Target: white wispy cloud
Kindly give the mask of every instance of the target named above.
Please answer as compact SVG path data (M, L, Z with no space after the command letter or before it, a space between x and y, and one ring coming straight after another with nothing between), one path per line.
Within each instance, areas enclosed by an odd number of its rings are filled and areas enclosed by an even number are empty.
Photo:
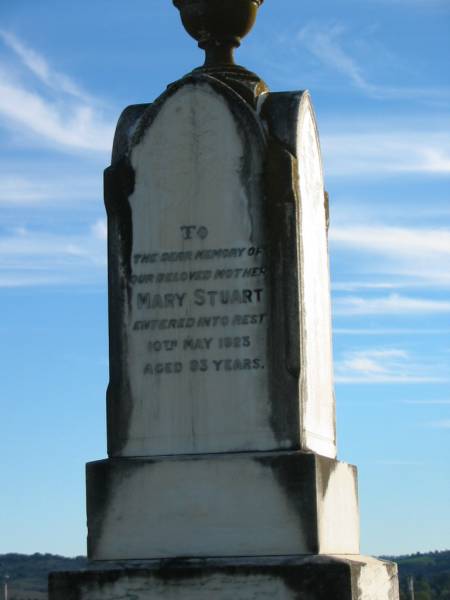
M404 404L415 405L423 405L427 406L438 405L450 405L450 399L446 400L434 399L426 399L422 400L404 400L403 402Z
M106 253L105 240L99 233L99 223L95 223L85 231L65 235L39 231L34 231L24 228L17 228L0 238L0 287L19 287L43 285L74 285L90 283L98 283L104 280L106 269Z
M363 384L367 383L376 384L383 384L387 383L394 384L412 384L435 383L447 381L447 378L438 373L436 368L415 364L408 352L402 349L389 349L379 349L359 350L346 353L335 361L335 382L342 384Z
M352 371L360 372L368 374L378 374L387 372L384 362L388 359L399 358L403 359L407 357L406 351L401 350L391 349L389 350L374 350L356 353L352 356L341 363L346 368Z
M93 107L83 104L64 103L48 100L12 81L6 73L0 71L0 115L8 119L7 127L18 127L25 133L42 136L43 140L57 145L63 149L88 150L103 152L108 152L111 146L114 127L95 113Z
M387 282L376 282L354 281L347 281L343 282L342 281L338 282L332 282L332 289L335 291L343 291L352 292L360 290L382 290L397 289L400 287L405 287L408 285L406 284Z
M101 177L82 176L76 177L71 173L51 177L47 176L35 177L24 176L20 174L0 172L0 206L53 206L64 202L88 200L99 200L102 196L101 183Z
M372 298L367 298L351 296L335 298L333 302L333 311L335 315L389 315L422 314L442 314L450 313L450 301L434 300L433 299L408 297L397 294L392 294L387 296Z
M441 7L449 10L450 6L448 0L367 0L373 3L381 3L389 5L396 4L407 6L423 7L428 10L432 7Z
M343 27L335 24L326 28L320 27L314 24L309 24L301 29L298 33L297 38L313 55L326 65L340 72L350 79L357 87L367 92L373 92L373 86L367 82L363 74L362 70L351 56L344 51L339 42L339 38L344 32Z
M107 224L106 219L99 219L91 228L91 230L94 236L98 239L102 241L106 241L107 239Z
M446 89L399 87L373 83L367 76L357 60L344 46L343 37L350 38L349 32L339 23L329 23L325 26L311 23L301 29L297 35L297 40L304 45L305 49L309 52L325 66L345 77L354 87L370 97L381 99L410 99L413 95L415 99L422 98L428 99L450 97L450 90Z
M437 429L450 429L450 419L440 419L442 420L433 421L428 424L431 427Z
M426 228L412 228L375 225L359 225L338 225L330 229L331 246L334 251L351 250L365 256L365 273L383 273L385 277L389 275L394 279L388 282L368 281L335 282L332 287L336 291L348 291L386 289L426 286L448 287L450 283L450 229L442 227ZM390 296L390 302L398 300L398 297Z
M450 335L450 329L446 328L435 329L430 328L426 329L418 327L419 328L350 328L334 327L332 332L336 335L365 336L391 336L398 335L402 336L406 335L410 336L429 335Z
M0 38L8 48L12 50L20 60L24 66L28 68L40 81L55 91L65 93L76 97L84 101L92 101L92 98L76 83L69 77L52 69L47 61L43 56L27 45L11 32L0 29Z
M44 142L49 143L66 150L88 150L96 152L109 152L111 145L115 125L98 108L95 102L90 100L67 76L53 71L45 59L24 44L15 36L8 32L2 31L1 38L17 57L48 89L46 94L36 91L31 80L19 81L4 65L0 64L0 117L4 126L19 132L38 137Z
M447 117L440 127L429 124L429 129L415 129L391 128L388 123L380 124L378 132L371 130L376 126L375 122L366 124L366 130L356 131L354 124L349 123L347 130L334 132L329 129L322 127L324 133L321 137L327 174L338 177L372 175L377 177L399 175L422 174L446 176L450 175L450 128Z
M368 58L367 44L339 23L316 24L311 22L297 33L296 44L320 62L330 73L335 74L348 86L373 99L384 100L411 100L431 103L441 111L442 115L440 119L435 112L425 120L421 114L415 119L410 112L408 118L397 118L391 123L386 117L362 121L354 114L349 118L340 119L337 125L335 116L329 127L321 120L322 142L326 172L329 176L341 177L354 176L371 176L375 177L420 174L450 176L450 121L448 111L450 99L450 88L394 86L373 82L366 73ZM385 57L384 65L396 63L395 58ZM378 48L378 52L369 54L370 59L381 52L389 54L386 50ZM292 50L296 55L297 48L294 43ZM377 45L375 39L371 46ZM361 51L365 53L360 59Z
M374 462L379 465L399 467L416 466L423 466L425 463L422 461L415 461L396 459L389 459L381 460L381 459Z
M415 229L409 228L370 225L365 226L331 227L330 238L332 242L340 245L378 253L389 255L393 254L416 259L425 257L435 259L441 257L446 258L450 262L450 229L444 228L419 228Z

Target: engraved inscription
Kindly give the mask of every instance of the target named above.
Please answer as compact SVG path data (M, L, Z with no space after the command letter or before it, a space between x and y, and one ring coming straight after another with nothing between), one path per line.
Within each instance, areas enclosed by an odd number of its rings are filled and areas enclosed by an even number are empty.
M264 361L261 355L261 334L264 338L265 323L267 319L265 282L267 277L266 252L265 248L255 246L227 248L195 248L197 242L206 240L210 233L208 227L201 225L181 225L179 229L182 240L192 245L192 250L177 250L161 252L135 252L133 256L133 272L130 279L133 289L134 320L132 327L133 332L149 337L145 342L146 354L143 358L142 369L143 376L176 376L186 372L200 375L207 372L226 373L261 370L265 368ZM211 268L201 268L199 264L207 261L216 263Z
M267 256L269 209L265 186L266 137L254 111L217 81L200 77L176 87L148 110L149 117L138 122L139 135L132 136L129 158L134 174L134 187L128 198L131 221L130 243L111 245L112 252L126 250L113 274L118 280L117 299L125 299L121 306L122 325L115 344L122 357L120 386L123 408L111 395L110 410L123 435L117 443L123 456L135 456L221 452L276 448L278 442L273 430L273 399L271 319L272 277ZM236 99L239 108L231 108Z
M195 234L199 239L203 240L207 238L209 232L207 227L203 226L190 225L188 226L185 225L180 227L182 234L183 240L192 240Z

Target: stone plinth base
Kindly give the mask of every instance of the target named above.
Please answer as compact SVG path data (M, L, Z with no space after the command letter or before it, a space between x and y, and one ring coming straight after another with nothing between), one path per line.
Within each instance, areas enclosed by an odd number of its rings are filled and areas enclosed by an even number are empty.
M321 556L269 559L157 561L143 565L128 564L126 568L98 570L68 573L52 573L49 580L49 600L154 600L366 600L399 600L396 564L356 555L352 556Z
M89 557L94 560L146 560L184 557L188 558L307 555L322 554L359 554L359 518L357 492L356 467L311 453L281 452L128 459L111 459L87 464L87 504Z

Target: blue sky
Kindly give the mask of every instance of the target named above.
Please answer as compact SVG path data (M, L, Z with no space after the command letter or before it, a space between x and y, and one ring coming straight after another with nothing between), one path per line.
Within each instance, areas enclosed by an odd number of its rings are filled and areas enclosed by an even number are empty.
M330 244L333 288L335 364L339 457L359 466L363 552L372 554L416 552L450 546L450 95L450 2L446 0L319 0L306 2L265 0L256 27L237 55L240 63L259 73L274 91L311 89L319 122L331 208ZM180 27L177 13L169 0L136 0L126 4L116 1L73 2L17 0L0 5L0 303L1 359L0 452L0 552L52 552L69 555L85 553L84 462L106 457L105 392L108 376L106 295L105 218L102 200L102 169L108 165L113 132L120 110L128 104L153 101L167 85L201 63L201 53Z

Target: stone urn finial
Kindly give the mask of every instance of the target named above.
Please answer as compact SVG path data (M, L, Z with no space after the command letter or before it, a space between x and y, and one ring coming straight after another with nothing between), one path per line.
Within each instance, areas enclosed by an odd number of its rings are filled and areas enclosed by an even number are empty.
M198 41L199 47L205 50L205 67L216 67L234 64L234 49L240 46L241 40L252 28L255 22L258 9L264 0L173 0L174 5L179 9L182 22L187 32Z

